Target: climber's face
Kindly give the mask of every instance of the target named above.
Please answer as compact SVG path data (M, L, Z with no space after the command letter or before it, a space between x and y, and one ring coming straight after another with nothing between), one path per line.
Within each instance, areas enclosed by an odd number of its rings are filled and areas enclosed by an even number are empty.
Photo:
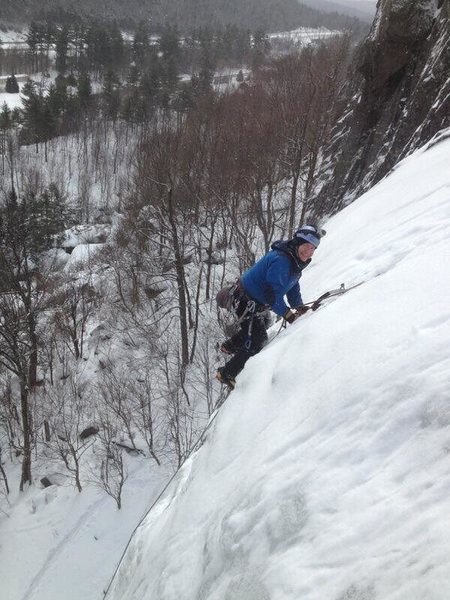
M306 262L308 260L313 256L315 249L316 249L314 245L310 243L304 243L299 245L297 249L297 253L299 258L302 262Z

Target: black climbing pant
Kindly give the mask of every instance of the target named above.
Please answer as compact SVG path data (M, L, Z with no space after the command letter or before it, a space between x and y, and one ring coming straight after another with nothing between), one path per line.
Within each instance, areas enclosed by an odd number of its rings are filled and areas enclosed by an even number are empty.
M235 311L238 318L242 319L239 324L240 328L238 332L225 342L226 346L236 354L232 357L221 370L225 377L233 379L240 373L248 359L259 352L266 343L268 338L266 328L266 307L253 302L244 292L240 298Z

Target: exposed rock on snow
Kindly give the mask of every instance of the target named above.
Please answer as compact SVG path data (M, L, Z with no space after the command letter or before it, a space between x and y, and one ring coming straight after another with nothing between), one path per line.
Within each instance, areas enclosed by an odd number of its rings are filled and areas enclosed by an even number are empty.
M66 249L66 251L70 251L77 246L83 244L100 244L105 242L108 238L111 232L111 225L105 224L100 224L96 225L78 225L66 230L60 246Z

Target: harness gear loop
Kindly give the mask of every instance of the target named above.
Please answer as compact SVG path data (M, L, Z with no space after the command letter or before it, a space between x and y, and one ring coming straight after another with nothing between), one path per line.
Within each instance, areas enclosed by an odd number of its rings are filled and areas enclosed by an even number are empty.
M255 316L256 302L252 300L249 300L243 315L242 316L242 320L246 314L250 314L248 332L246 337L245 346L246 350L249 351L251 347L251 343L253 327L253 321Z

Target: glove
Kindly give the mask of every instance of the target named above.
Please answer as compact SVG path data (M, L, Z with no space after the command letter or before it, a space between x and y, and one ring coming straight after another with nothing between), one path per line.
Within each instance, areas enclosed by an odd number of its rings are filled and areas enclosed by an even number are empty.
M299 317L301 316L310 310L311 307L309 306L301 305L297 307L295 309L297 312Z
M291 324L300 316L298 312L294 309L289 309L284 313L283 317L285 321Z
M290 324L291 324L297 319L308 311L312 307L308 306L302 305L294 309L288 309L284 315L283 316L284 319Z

